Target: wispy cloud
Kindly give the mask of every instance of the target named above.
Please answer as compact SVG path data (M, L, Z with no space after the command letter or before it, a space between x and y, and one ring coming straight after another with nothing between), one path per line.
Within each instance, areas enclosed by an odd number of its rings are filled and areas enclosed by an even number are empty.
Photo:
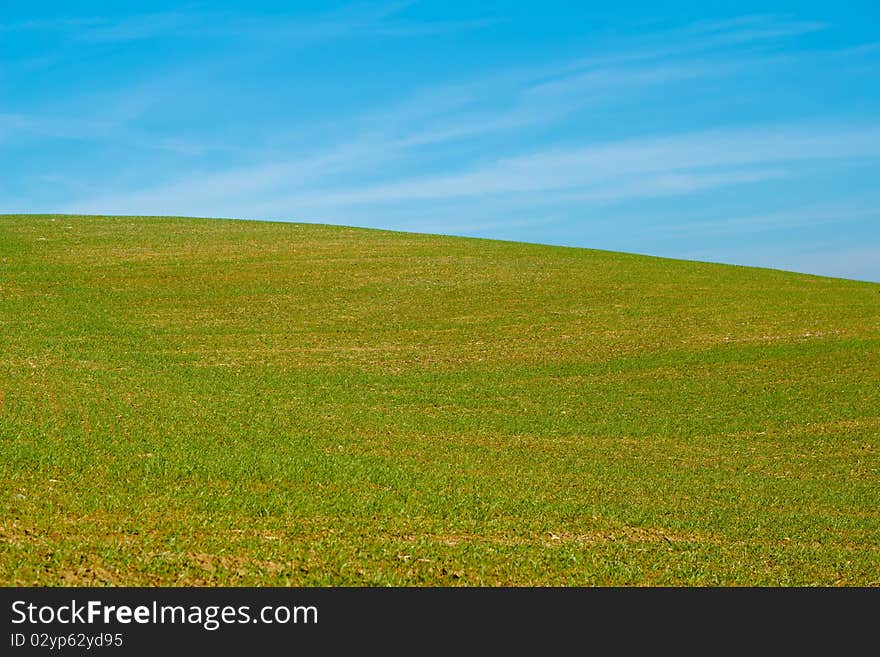
M482 28L497 23L498 19L480 19L461 21L410 22L397 17L413 2L389 2L349 5L317 15L303 16L284 14L258 16L219 11L178 10L117 17L105 16L69 17L8 23L0 23L0 32L43 32L59 34L81 42L130 42L161 38L177 39L260 38L295 39L306 41L334 39L348 37L412 37Z
M715 44L739 43L747 41L752 41L774 39L811 33L827 29L828 25L824 22L814 21L793 21L781 20L772 15L764 14L762 15L751 15L711 21L697 21L685 27L682 31L700 35L710 35Z
M449 71L438 83L412 88L413 74L398 86L377 84L367 100L338 107L336 88L321 112L258 108L239 134L226 134L226 124L242 120L237 108L217 118L211 104L230 90L223 65L185 61L117 87L0 115L0 140L79 139L85 144L128 153L130 165L123 173L107 169L107 179L78 185L77 172L56 172L69 199L50 208L69 212L230 216L350 223L430 231L504 234L508 228L590 223L589 238L621 233L617 217L635 208L682 205L745 188L758 192L797 185L798 178L880 160L880 122L841 106L824 120L795 112L727 111L713 94L726 89L733 104L750 95L751 104L791 68L820 62L831 71L843 57L870 63L877 45L823 47L809 36L828 28L824 23L762 15L693 23L626 37L584 39L578 55L554 61L515 55L507 68L495 68L489 59L476 62L469 72ZM273 85L266 98L294 103L292 94L274 93L278 86L298 90L311 73L303 67L273 66L264 79L256 68L272 52L335 40L414 36L479 29L495 20L414 21L410 2L352 5L313 16L254 16L195 9L120 18L80 18L6 25L2 31L56 31L71 48L142 42L149 39L234 41L236 75L245 86ZM762 231L765 226L803 226L804 222L841 221L841 213L802 215L747 210L701 222L670 219L662 225L669 235L714 237ZM183 121L173 107L185 97L188 115ZM711 106L708 113L690 110Z
M63 18L56 18L0 23L0 32L53 32L66 31L80 29L87 29L103 23L107 20L96 17L65 17Z
M115 123L105 120L62 116L40 115L0 114L0 140L27 133L31 133L44 137L70 139L90 139L104 137L112 131Z
M598 51L573 60L560 68L551 68L545 72L550 75L599 67L622 65L697 57L709 52L730 51L734 48L755 45L782 44L790 38L825 31L829 25L813 21L792 21L770 15L753 15L715 21L696 21L682 26L640 35L636 38L617 37L613 43L598 44Z
M185 137L167 136L138 137L130 128L153 108L171 101L179 94L180 87L191 83L199 74L198 68L184 66L161 75L131 82L120 88L92 91L78 96L54 100L29 113L20 112L0 114L0 142L10 139L44 138L69 141L99 142L112 140L118 143L153 149L167 148L179 152L195 148L204 149L193 140Z
M625 66L610 66L594 67L582 72L565 75L551 81L538 83L529 88L527 92L530 96L539 96L556 97L601 93L607 94L635 88L642 89L653 86L702 77L718 77L732 72L743 67L746 62L736 61L686 61L684 62L645 64Z
M361 126L358 141L370 139L393 151L515 131L550 124L587 108L617 101L653 89L703 78L723 78L767 64L767 60L724 55L723 46L735 35L734 41L764 40L821 28L817 24L787 23L765 16L752 16L728 21L700 23L663 33L663 42L675 41L675 45L657 49L649 46L625 47L553 65L498 72L454 84L445 84L424 90L397 106L350 119ZM409 2L368 5L351 5L319 17L300 19L231 16L227 14L203 14L186 11L130 16L123 19L91 18L56 19L5 25L6 29L70 30L79 40L133 40L155 36L179 36L195 29L202 37L231 30L240 35L272 32L276 35L333 37L388 27L386 22L413 4ZM39 113L18 116L20 130L50 136L73 138L120 138L121 128L152 104L195 74L184 69L117 90L83 99L66 107L42 109ZM189 144L182 152L206 152L215 148L179 134L156 135L155 144ZM681 59L685 54L722 48L722 57ZM101 109L83 114L77 107L85 105Z
M564 194L559 198L570 201L584 201L594 203L612 203L617 201L693 194L697 192L723 187L770 181L788 177L789 173L783 169L757 168L743 171L736 170L717 173L695 172L667 172L651 173L596 186L586 191Z
M638 138L574 149L541 151L517 157L504 159L490 165L460 173L428 177L361 188L334 191L334 203L386 203L392 201L412 201L441 198L511 194L588 187L641 175L782 162L880 155L880 127L872 125L856 128L801 125L794 124L761 128L719 130L656 138ZM725 178L721 176L715 179L721 183Z
M787 124L755 128L716 130L660 137L630 139L573 149L547 150L505 159L463 171L423 177L409 176L373 185L352 186L323 184L323 177L370 160L374 150L368 145L343 149L326 157L239 170L198 180L190 180L136 194L81 201L77 209L89 212L119 212L127 206L131 211L155 213L177 204L193 211L200 202L250 208L250 216L301 216L310 213L320 220L322 210L332 208L507 196L543 195L543 202L558 200L604 203L624 199L685 194L717 187L771 180L788 174L783 170L766 165L858 157L880 157L880 125L842 126L816 124Z
M548 124L589 107L621 101L651 89L663 89L700 79L724 79L774 64L777 60L769 55L729 53L730 44L772 41L785 37L824 29L824 24L779 21L769 16L750 16L740 19L693 25L662 33L662 42L676 44L659 48L638 44L555 64L496 73L454 86L445 85L431 94L441 110L452 99L452 105L446 113L434 106L428 117L433 123L423 123L419 129L412 125L400 143L416 146ZM400 107L393 112L372 116L374 122L405 124L420 114L411 107Z

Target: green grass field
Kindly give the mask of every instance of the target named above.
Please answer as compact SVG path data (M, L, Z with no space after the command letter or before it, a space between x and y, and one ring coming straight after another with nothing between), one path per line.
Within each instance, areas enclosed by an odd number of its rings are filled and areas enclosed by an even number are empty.
M0 584L22 585L880 585L880 285L764 270L557 247L313 225L176 218L0 216Z

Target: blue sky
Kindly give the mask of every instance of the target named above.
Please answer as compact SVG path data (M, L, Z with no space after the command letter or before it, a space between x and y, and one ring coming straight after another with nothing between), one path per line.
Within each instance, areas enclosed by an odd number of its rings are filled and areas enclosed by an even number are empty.
M0 8L0 212L42 212L191 215L319 222L569 245L750 265L880 281L880 11L869 2L499 2L424 2L326 3L216 2L199 4L115 2L5 3Z

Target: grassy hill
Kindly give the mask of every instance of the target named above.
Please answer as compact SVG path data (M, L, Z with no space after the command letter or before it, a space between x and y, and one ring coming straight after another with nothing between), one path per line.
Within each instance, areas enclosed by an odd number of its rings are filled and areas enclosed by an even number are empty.
M880 584L880 285L772 271L567 248L312 225L176 218L0 216L0 584L316 585L321 584L549 585Z

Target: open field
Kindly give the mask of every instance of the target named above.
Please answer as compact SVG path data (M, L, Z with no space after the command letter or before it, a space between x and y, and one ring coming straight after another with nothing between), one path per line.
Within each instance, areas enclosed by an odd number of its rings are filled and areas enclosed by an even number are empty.
M880 585L880 285L771 271L566 248L324 226L197 219L0 215L0 584L217 585Z

